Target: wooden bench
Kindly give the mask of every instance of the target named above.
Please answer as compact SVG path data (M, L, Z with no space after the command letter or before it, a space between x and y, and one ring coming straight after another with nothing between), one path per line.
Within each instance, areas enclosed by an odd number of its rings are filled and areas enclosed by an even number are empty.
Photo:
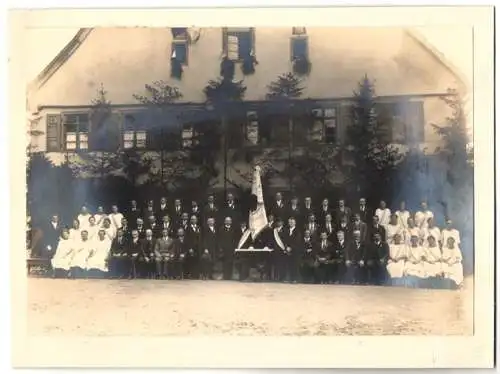
M35 273L38 275L48 275L51 270L51 264L49 259L43 258L28 258L27 261L27 275L29 276L34 268L37 268L38 271Z

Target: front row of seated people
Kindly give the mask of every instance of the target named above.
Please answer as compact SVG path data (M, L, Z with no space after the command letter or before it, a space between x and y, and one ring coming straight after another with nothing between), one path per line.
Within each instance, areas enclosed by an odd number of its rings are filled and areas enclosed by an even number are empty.
M455 238L450 235L440 249L439 238L429 235L424 245L418 235L412 235L408 244L400 234L395 234L391 244L384 242L379 233L374 234L373 242L367 244L363 242L359 231L353 231L353 241L347 243L342 231L337 232L337 242L334 246L329 240L326 232L321 233L318 241L314 241L306 229L303 252L297 256L288 251L289 247L279 248L271 252L264 262L264 272L268 274L268 279L278 281L301 281L305 283L386 284L415 288L459 288L463 281L462 255ZM105 229L100 229L92 238L87 230L80 230L80 237L76 237L65 229L62 233L56 252L51 261L55 277L89 278L116 278L199 279L212 279L214 261L220 258L204 250L199 253L191 248L185 237L183 229L179 229L175 239L171 238L168 231L164 230L162 237L155 239L151 230L146 230L145 238L141 239L137 230L133 230L128 239L120 229L113 238ZM226 274L228 260L231 274L223 279L232 279L234 254L226 254L226 259L222 258ZM243 272L248 273L248 269L243 266L238 271Z

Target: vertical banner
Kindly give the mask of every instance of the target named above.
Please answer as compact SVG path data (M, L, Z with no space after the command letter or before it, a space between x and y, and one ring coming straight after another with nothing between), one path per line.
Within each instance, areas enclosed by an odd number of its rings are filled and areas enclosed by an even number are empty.
M256 196L257 200L257 207L254 211L250 211L249 216L249 228L251 232L252 238L255 238L268 224L263 195L261 179L261 170L259 166L256 166L254 170L252 189L251 193Z

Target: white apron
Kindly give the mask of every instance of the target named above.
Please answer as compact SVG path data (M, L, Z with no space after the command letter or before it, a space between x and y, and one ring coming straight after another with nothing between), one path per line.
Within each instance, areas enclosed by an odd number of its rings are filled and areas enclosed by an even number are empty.
M404 244L390 244L389 247L389 259L386 267L390 277L393 278L400 278L404 276L405 259L407 255L407 246Z
M426 228L422 229L422 236L423 244L426 245L428 244L428 238L429 236L433 236L436 240L436 242L439 242L441 239L441 233L439 228L435 226L436 227L430 228Z
M90 226L89 219L92 216L89 214L85 215L81 214L79 214L77 218L80 224L80 230L82 230L86 229Z
M424 259L423 264L425 271L427 277L434 277L442 275L442 270L441 257L442 257L440 248L436 244L436 246L432 248L428 246L424 248Z
M69 239L75 241L81 240L81 229L75 229L73 228L69 230Z
M75 242L74 248L75 248L73 257L71 263L71 267L78 267L82 269L86 269L87 265L87 259L89 255L92 248L92 241L88 240L85 241L79 240Z
M405 230L408 228L408 218L410 217L410 213L409 212L405 210L406 211L396 211L395 214L396 214L398 218L398 222L404 231Z
M421 228L416 227L412 227L414 228L408 228L404 233L404 239L407 245L410 246L411 244L411 237L413 236L417 236L419 239L419 244L422 240L422 236L423 237Z
M408 249L408 259L405 263L405 267L404 271L405 275L418 277L419 278L425 278L425 270L421 258L423 254L423 249L421 246L413 247L409 246Z
M460 249L456 245L454 249L450 249L446 247L443 247L442 264L443 273L444 277L453 281L458 285L462 285L464 276L463 277L462 255Z
M52 267L55 269L63 269L67 271L70 269L72 259L73 255L74 245L74 241L70 239L65 239L61 238L59 241L56 252L54 256L51 261Z
M447 240L448 238L453 237L455 240L455 245L459 246L461 242L460 241L460 234L458 230L454 229L449 230L447 229L443 229L441 232L441 237L442 245L445 246L446 246Z
M94 269L102 271L107 273L108 269L107 260L111 246L111 241L106 238L103 240L96 239L98 240L93 241L92 249L90 255L87 260L86 268L87 270Z
M113 213L109 215L109 217L113 226L116 228L114 229L119 229L122 227L122 223L121 222L124 217L123 214L119 213Z
M399 225L395 225L389 224L385 227L386 229L386 240L388 244L391 244L393 241L394 236L397 234L401 235L402 238L404 238L404 234L402 229Z
M390 221L391 211L387 208L383 210L379 208L380 209L376 209L375 214L379 219L379 224L385 227L389 224Z
M423 228L427 228L428 226L428 219L434 217L434 215L430 210L424 211L426 212L419 211L415 213L415 223L417 227Z

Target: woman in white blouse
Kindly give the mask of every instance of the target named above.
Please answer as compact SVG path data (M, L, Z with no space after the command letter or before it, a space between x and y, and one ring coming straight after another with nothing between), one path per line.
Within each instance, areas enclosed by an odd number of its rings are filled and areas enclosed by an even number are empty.
M390 220L389 225L388 223L385 227L386 231L386 240L389 245L393 243L393 239L395 235L403 236L403 229L400 225L398 221L398 218L396 214L392 214Z
M404 201L402 201L400 205L400 209L395 212L395 213L398 218L398 222L404 231L408 228L408 220L410 217L410 212L406 209L406 205Z
M442 252L442 264L443 274L447 288L455 289L461 287L463 283L464 276L463 275L462 254L460 249L454 238L450 236L447 240L443 247Z
M425 243L423 254L423 264L425 272L425 286L429 288L441 288L443 271L441 262L442 256L441 250L437 241L437 237L431 235L426 238Z
M406 286L410 288L418 288L422 285L425 278L425 271L423 262L424 250L420 243L419 238L415 235L413 235L410 240L410 245L408 248L407 261L405 262L404 275L405 279L404 281Z
M379 208L376 209L375 214L379 219L379 224L383 226L385 228L389 223L391 215L391 211L387 207L385 201L381 201L380 204Z
M54 256L51 260L51 264L54 271L54 276L57 278L66 278L70 269L74 248L74 240L70 239L69 232L67 229L64 229L61 234L61 238L60 239Z
M389 281L390 285L396 286L400 286L404 285L404 277L403 279L404 272L405 262L407 258L408 246L403 242L401 234L395 234L393 238L393 243L389 245L389 259L386 266L389 277Z

